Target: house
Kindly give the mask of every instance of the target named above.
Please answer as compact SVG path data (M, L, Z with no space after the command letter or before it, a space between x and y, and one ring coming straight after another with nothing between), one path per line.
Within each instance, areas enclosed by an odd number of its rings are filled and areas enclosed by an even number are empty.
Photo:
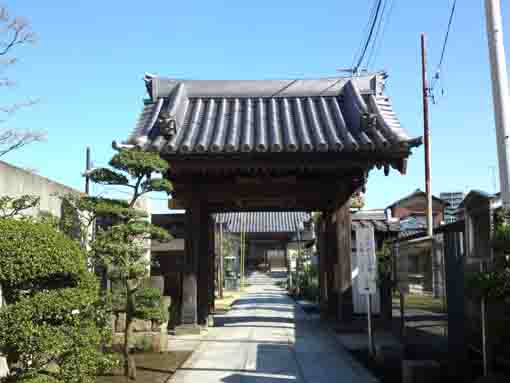
M410 293L423 294L432 294L436 296L443 296L445 291L444 286L445 275L444 262L440 249L440 245L427 236L426 212L427 204L427 197L425 192L418 189L412 193L398 200L387 207L386 212L389 217L398 219L400 225L399 240L399 257L406 260L406 271ZM439 198L432 196L432 205L433 225L435 229L444 223L445 209L449 204Z
M426 193L418 189L412 193L398 200L387 207L386 210L389 218L397 218L399 219L401 231L417 231L426 229L426 220L427 198ZM436 227L443 223L445 214L445 209L448 205L446 202L434 196L432 198L433 227Z

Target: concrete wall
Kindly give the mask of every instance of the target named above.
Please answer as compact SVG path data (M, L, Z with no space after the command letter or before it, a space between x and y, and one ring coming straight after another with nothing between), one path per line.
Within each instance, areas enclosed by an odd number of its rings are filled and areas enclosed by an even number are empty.
M79 191L59 183L4 162L0 160L0 197L4 196L19 197L26 194L36 196L40 198L39 208L24 212L23 214L36 215L41 211L48 212L55 216L60 217L61 213L61 202L57 195L74 194L79 194Z

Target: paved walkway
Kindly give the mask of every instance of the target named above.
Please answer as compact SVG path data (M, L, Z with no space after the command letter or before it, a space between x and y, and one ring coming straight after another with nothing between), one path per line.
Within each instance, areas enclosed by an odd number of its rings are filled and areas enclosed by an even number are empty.
M228 314L215 316L215 327L211 328L193 355L176 373L169 382L178 383L282 383L297 382L301 383L352 382L363 383L377 381L367 371L353 360L331 333L319 328L316 318L308 316L287 297L282 289L275 286L272 279L260 273L255 273L249 280L250 286L242 299L238 300Z

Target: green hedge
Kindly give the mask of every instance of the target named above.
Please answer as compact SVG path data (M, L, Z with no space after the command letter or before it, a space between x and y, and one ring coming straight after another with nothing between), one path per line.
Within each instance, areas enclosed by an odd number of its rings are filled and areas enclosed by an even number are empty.
M112 366L110 359L101 353L101 347L110 340L111 330L109 325L110 311L99 295L99 285L95 276L87 270L86 256L75 242L49 225L26 220L0 219L0 281L6 294L7 304L0 309L0 347L7 356L12 376L5 381L28 382L93 383L96 375Z
M33 283L41 283L62 280L76 279L80 275L87 273L86 262L86 256L82 251L78 244L62 233L55 230L51 225L24 220L0 219L0 282L5 288L21 286Z

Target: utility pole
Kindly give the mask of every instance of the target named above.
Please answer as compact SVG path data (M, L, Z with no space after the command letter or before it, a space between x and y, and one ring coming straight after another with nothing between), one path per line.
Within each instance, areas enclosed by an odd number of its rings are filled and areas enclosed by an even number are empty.
M89 172L91 168L91 160L90 147L87 146L86 149L86 167L85 186L85 192L88 196L90 194L89 191L90 193L89 187L90 189L90 181Z
M428 106L429 90L426 68L426 36L424 32L421 35L422 71L422 86L423 108L424 135L425 157L425 179L426 187L427 209L426 211L427 215L427 234L431 239L433 235L432 197L431 190L430 160L430 142L429 119L429 104Z
M503 33L500 0L485 0L486 21L491 73L493 100L495 119L499 173L501 196L504 207L510 207L509 172L509 168L510 150L508 141L510 133L509 94L508 85L508 79L503 40Z

